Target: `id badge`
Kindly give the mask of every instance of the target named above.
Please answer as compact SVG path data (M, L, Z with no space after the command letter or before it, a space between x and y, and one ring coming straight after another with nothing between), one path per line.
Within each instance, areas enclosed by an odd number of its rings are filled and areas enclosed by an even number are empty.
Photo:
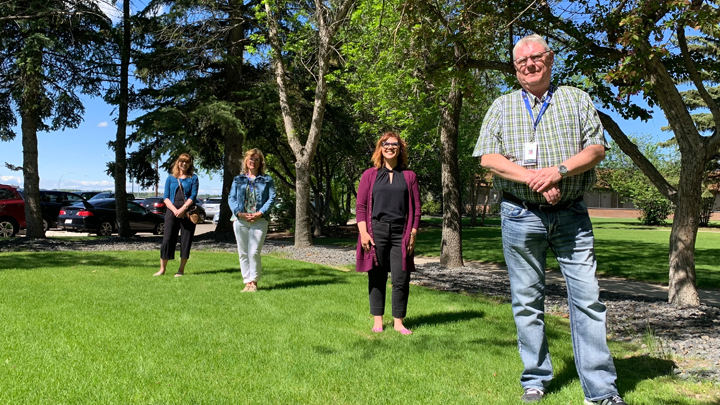
M537 142L529 142L524 144L523 165L526 166L537 165L537 154L538 146Z

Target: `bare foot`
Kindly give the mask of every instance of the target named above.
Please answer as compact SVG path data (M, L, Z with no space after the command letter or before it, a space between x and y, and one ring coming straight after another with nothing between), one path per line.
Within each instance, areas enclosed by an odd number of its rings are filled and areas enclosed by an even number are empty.
M382 332L383 330L383 317L381 316L374 316L374 322L372 330L374 332Z
M155 276L160 276L164 275L165 271L163 270L161 270L152 275Z
M402 320L403 319L395 318L394 325L394 329L404 335L408 335L412 334L412 331L404 327Z

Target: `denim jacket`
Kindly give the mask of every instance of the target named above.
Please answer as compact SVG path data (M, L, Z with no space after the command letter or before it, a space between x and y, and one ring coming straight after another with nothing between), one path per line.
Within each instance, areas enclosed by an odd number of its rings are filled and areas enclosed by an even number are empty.
M255 180L256 206L256 210L262 213L266 217L275 199L276 195L274 184L272 177L266 174L256 176ZM239 213L245 213L245 201L246 191L248 183L247 175L243 174L234 178L228 199L228 203L232 212L235 216Z
M183 191L186 199L193 200L191 201L196 202L197 198L199 183L198 177L195 174L190 178L180 180L183 181ZM179 187L178 183L178 179L173 176L168 176L166 180L165 189L163 199L170 199L172 202L175 198L175 195ZM186 186L191 183L191 188Z

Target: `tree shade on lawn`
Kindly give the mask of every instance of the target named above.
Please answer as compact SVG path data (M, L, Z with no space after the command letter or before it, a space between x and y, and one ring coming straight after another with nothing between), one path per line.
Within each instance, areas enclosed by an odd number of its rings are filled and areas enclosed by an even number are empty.
M235 253L193 252L185 278L150 277L157 261L157 252L48 252L0 254L0 282L5 288L0 300L4 328L0 328L0 403L205 404L367 404L371 403L424 404L517 404L521 391L518 382L520 367L510 306L488 300L411 286L410 314L405 323L416 332L410 337L388 330L381 334L369 332L372 321L367 309L366 280L363 274L271 257L263 258L264 276L259 293L239 294L243 286ZM667 403L709 405L714 401L712 386L674 380L666 375L673 369L671 361L635 352L629 345L611 344L620 376L620 392L633 404ZM548 316L548 333L557 376L543 403L550 404L582 403L582 393L573 365L567 319Z

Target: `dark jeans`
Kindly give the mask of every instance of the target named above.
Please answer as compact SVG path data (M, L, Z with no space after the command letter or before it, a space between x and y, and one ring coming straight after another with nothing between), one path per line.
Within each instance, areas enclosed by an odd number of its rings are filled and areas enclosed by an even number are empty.
M380 316L384 315L387 281L387 275L390 271L392 286L392 317L397 318L405 318L407 310L408 297L409 293L410 273L402 270L402 238L404 225L380 221L372 220L372 228L379 266L368 271L370 312L374 316Z
M166 260L174 260L177 241L178 239L178 233L182 228L181 237L181 258L185 260L189 258L192 243L196 226L192 221L185 216L181 219L176 217L169 208L165 215L163 240L161 247L161 259Z

